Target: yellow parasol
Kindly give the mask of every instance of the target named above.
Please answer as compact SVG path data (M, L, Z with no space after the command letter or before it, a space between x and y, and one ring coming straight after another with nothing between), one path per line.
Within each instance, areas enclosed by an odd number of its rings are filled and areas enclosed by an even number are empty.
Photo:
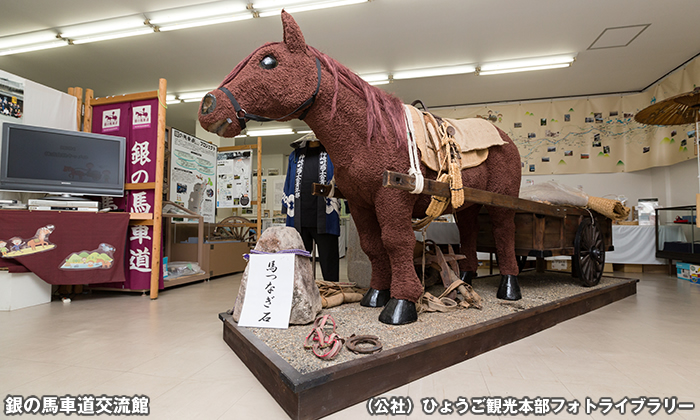
M695 123L696 145L700 144L700 136L698 132L700 117L700 87L696 87L693 91L674 96L651 105L636 114L633 118L640 123L650 125L682 125ZM699 180L700 178L700 152L698 158Z

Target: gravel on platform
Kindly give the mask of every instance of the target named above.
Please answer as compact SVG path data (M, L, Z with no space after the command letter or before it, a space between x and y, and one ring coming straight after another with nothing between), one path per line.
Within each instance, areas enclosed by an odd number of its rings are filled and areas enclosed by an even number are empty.
M417 322L400 326L385 325L377 320L382 308L361 307L358 303L346 304L333 308L323 309L320 315L329 314L336 320L336 332L344 338L353 335L374 335L379 337L383 347L383 351L412 343L534 307L600 288L629 281L630 279L603 276L598 286L590 287L582 287L578 279L573 278L570 273L559 273L553 272L537 273L532 271L519 274L519 278L523 299L513 302L502 301L496 298L496 293L500 280L500 275L480 277L473 281L473 287L483 300L483 309L460 309L447 313L426 313L420 314ZM323 360L315 357L311 351L303 348L304 339L312 330L312 324L302 326L293 325L285 329L249 328L260 340L298 371L304 374L369 355L353 354L345 346L334 360ZM442 292L438 288L430 291L437 297Z

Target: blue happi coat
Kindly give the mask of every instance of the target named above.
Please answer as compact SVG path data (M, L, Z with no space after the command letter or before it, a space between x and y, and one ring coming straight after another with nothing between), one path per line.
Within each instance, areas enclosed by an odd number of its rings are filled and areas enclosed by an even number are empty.
M284 187L282 203L282 212L286 214L286 226L295 227L299 232L301 229L300 214L294 210L300 207L300 192L302 175L307 147L300 147L292 152L289 157L289 163ZM327 234L340 235L339 217L340 207L340 201L336 198L319 197L318 203L319 207L317 211L319 215L325 214L325 223L317 223L318 233ZM328 184L333 177L334 171L334 167L325 149L319 156L319 183L324 184Z

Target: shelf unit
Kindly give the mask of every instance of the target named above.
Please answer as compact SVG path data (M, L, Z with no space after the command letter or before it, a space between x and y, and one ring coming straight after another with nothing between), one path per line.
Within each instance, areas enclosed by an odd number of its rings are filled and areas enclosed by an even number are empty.
M178 218L184 217L197 220L197 235L198 240L196 248L197 262L200 267L203 267L204 255L204 229L203 216L195 213L175 203L168 201L163 201L163 212L162 216L167 219ZM166 288L202 280L209 279L209 274L205 271L202 273L178 277L174 279L165 280ZM164 239L165 249L164 255L171 255L171 247L172 241L170 229L165 229Z
M656 257L693 263L700 264L700 228L697 227L696 220L696 206L692 205L682 206L659 208L655 209L656 245ZM677 231L677 235L669 240L664 229L668 229L671 227Z

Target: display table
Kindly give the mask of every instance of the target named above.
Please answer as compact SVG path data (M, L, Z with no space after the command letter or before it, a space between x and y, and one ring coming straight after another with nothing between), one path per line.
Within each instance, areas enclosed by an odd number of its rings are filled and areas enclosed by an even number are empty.
M612 225L614 251L606 253L606 263L623 264L664 265L668 264L668 260L656 258L656 226L652 225ZM659 226L659 238L661 243L676 241L681 241L685 243L686 239L681 226Z
M46 211L0 210L0 241L5 243L0 265L12 273L32 272L47 283L58 285L67 285L118 282L125 282L125 251L129 218L129 213L94 213L71 211Z

